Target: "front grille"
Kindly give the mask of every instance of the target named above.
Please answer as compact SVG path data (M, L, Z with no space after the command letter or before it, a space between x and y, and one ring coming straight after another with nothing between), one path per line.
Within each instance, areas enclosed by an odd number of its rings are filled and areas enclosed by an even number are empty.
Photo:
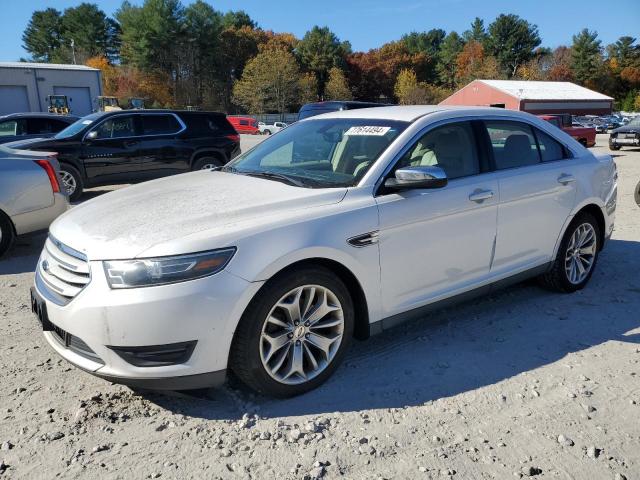
M69 333L52 323L52 333L54 337L61 345L79 355L93 361L104 365L104 361L82 340L80 338Z
M90 267L85 255L63 244L50 235L40 257L36 271L36 283L39 288L48 299L59 305L67 305L90 281Z

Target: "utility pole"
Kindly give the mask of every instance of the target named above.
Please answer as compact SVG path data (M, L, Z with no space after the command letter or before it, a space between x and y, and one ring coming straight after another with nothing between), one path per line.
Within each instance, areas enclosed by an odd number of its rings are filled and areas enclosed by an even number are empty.
M71 44L73 60L73 63L75 66L76 62L75 47L75 43L74 39L71 39Z

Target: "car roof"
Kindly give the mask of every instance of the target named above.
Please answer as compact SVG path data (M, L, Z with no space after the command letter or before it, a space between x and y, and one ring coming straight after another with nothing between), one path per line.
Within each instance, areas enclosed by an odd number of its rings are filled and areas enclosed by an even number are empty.
M305 121L317 119L341 118L375 119L390 120L412 122L426 115L437 112L455 112L459 115L479 115L486 114L510 116L508 117L530 115L523 112L492 107L464 106L434 105L413 105L409 106L391 106L345 110L330 112L300 120Z
M16 113L0 116L0 121L4 120L8 120L18 118L49 118L56 119L64 121L69 121L69 123L72 123L79 119L80 117L73 115L62 115L53 113L39 112L22 112L20 113Z

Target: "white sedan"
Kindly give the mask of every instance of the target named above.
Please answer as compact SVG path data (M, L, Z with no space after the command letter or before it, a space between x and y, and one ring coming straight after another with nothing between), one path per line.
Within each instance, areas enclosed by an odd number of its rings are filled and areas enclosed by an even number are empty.
M274 396L293 396L317 387L337 369L353 337L362 339L458 298L468 298L529 277L539 277L543 285L564 293L584 288L594 271L599 252L613 231L616 196L616 169L610 155L597 157L559 129L528 114L499 109L408 106L340 111L298 122L217 170L195 172L137 185L96 198L69 211L51 226L50 235L38 264L31 304L53 349L79 368L114 382L157 389L183 389L220 385L230 369L252 389Z

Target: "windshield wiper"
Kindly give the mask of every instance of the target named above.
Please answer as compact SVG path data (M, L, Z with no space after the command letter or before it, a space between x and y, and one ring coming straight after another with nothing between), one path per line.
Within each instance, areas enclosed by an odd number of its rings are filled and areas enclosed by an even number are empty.
M302 181L286 175L279 173L268 171L237 171L237 173L243 174L254 177L271 179L289 184L290 185L305 188L310 188L307 184Z

